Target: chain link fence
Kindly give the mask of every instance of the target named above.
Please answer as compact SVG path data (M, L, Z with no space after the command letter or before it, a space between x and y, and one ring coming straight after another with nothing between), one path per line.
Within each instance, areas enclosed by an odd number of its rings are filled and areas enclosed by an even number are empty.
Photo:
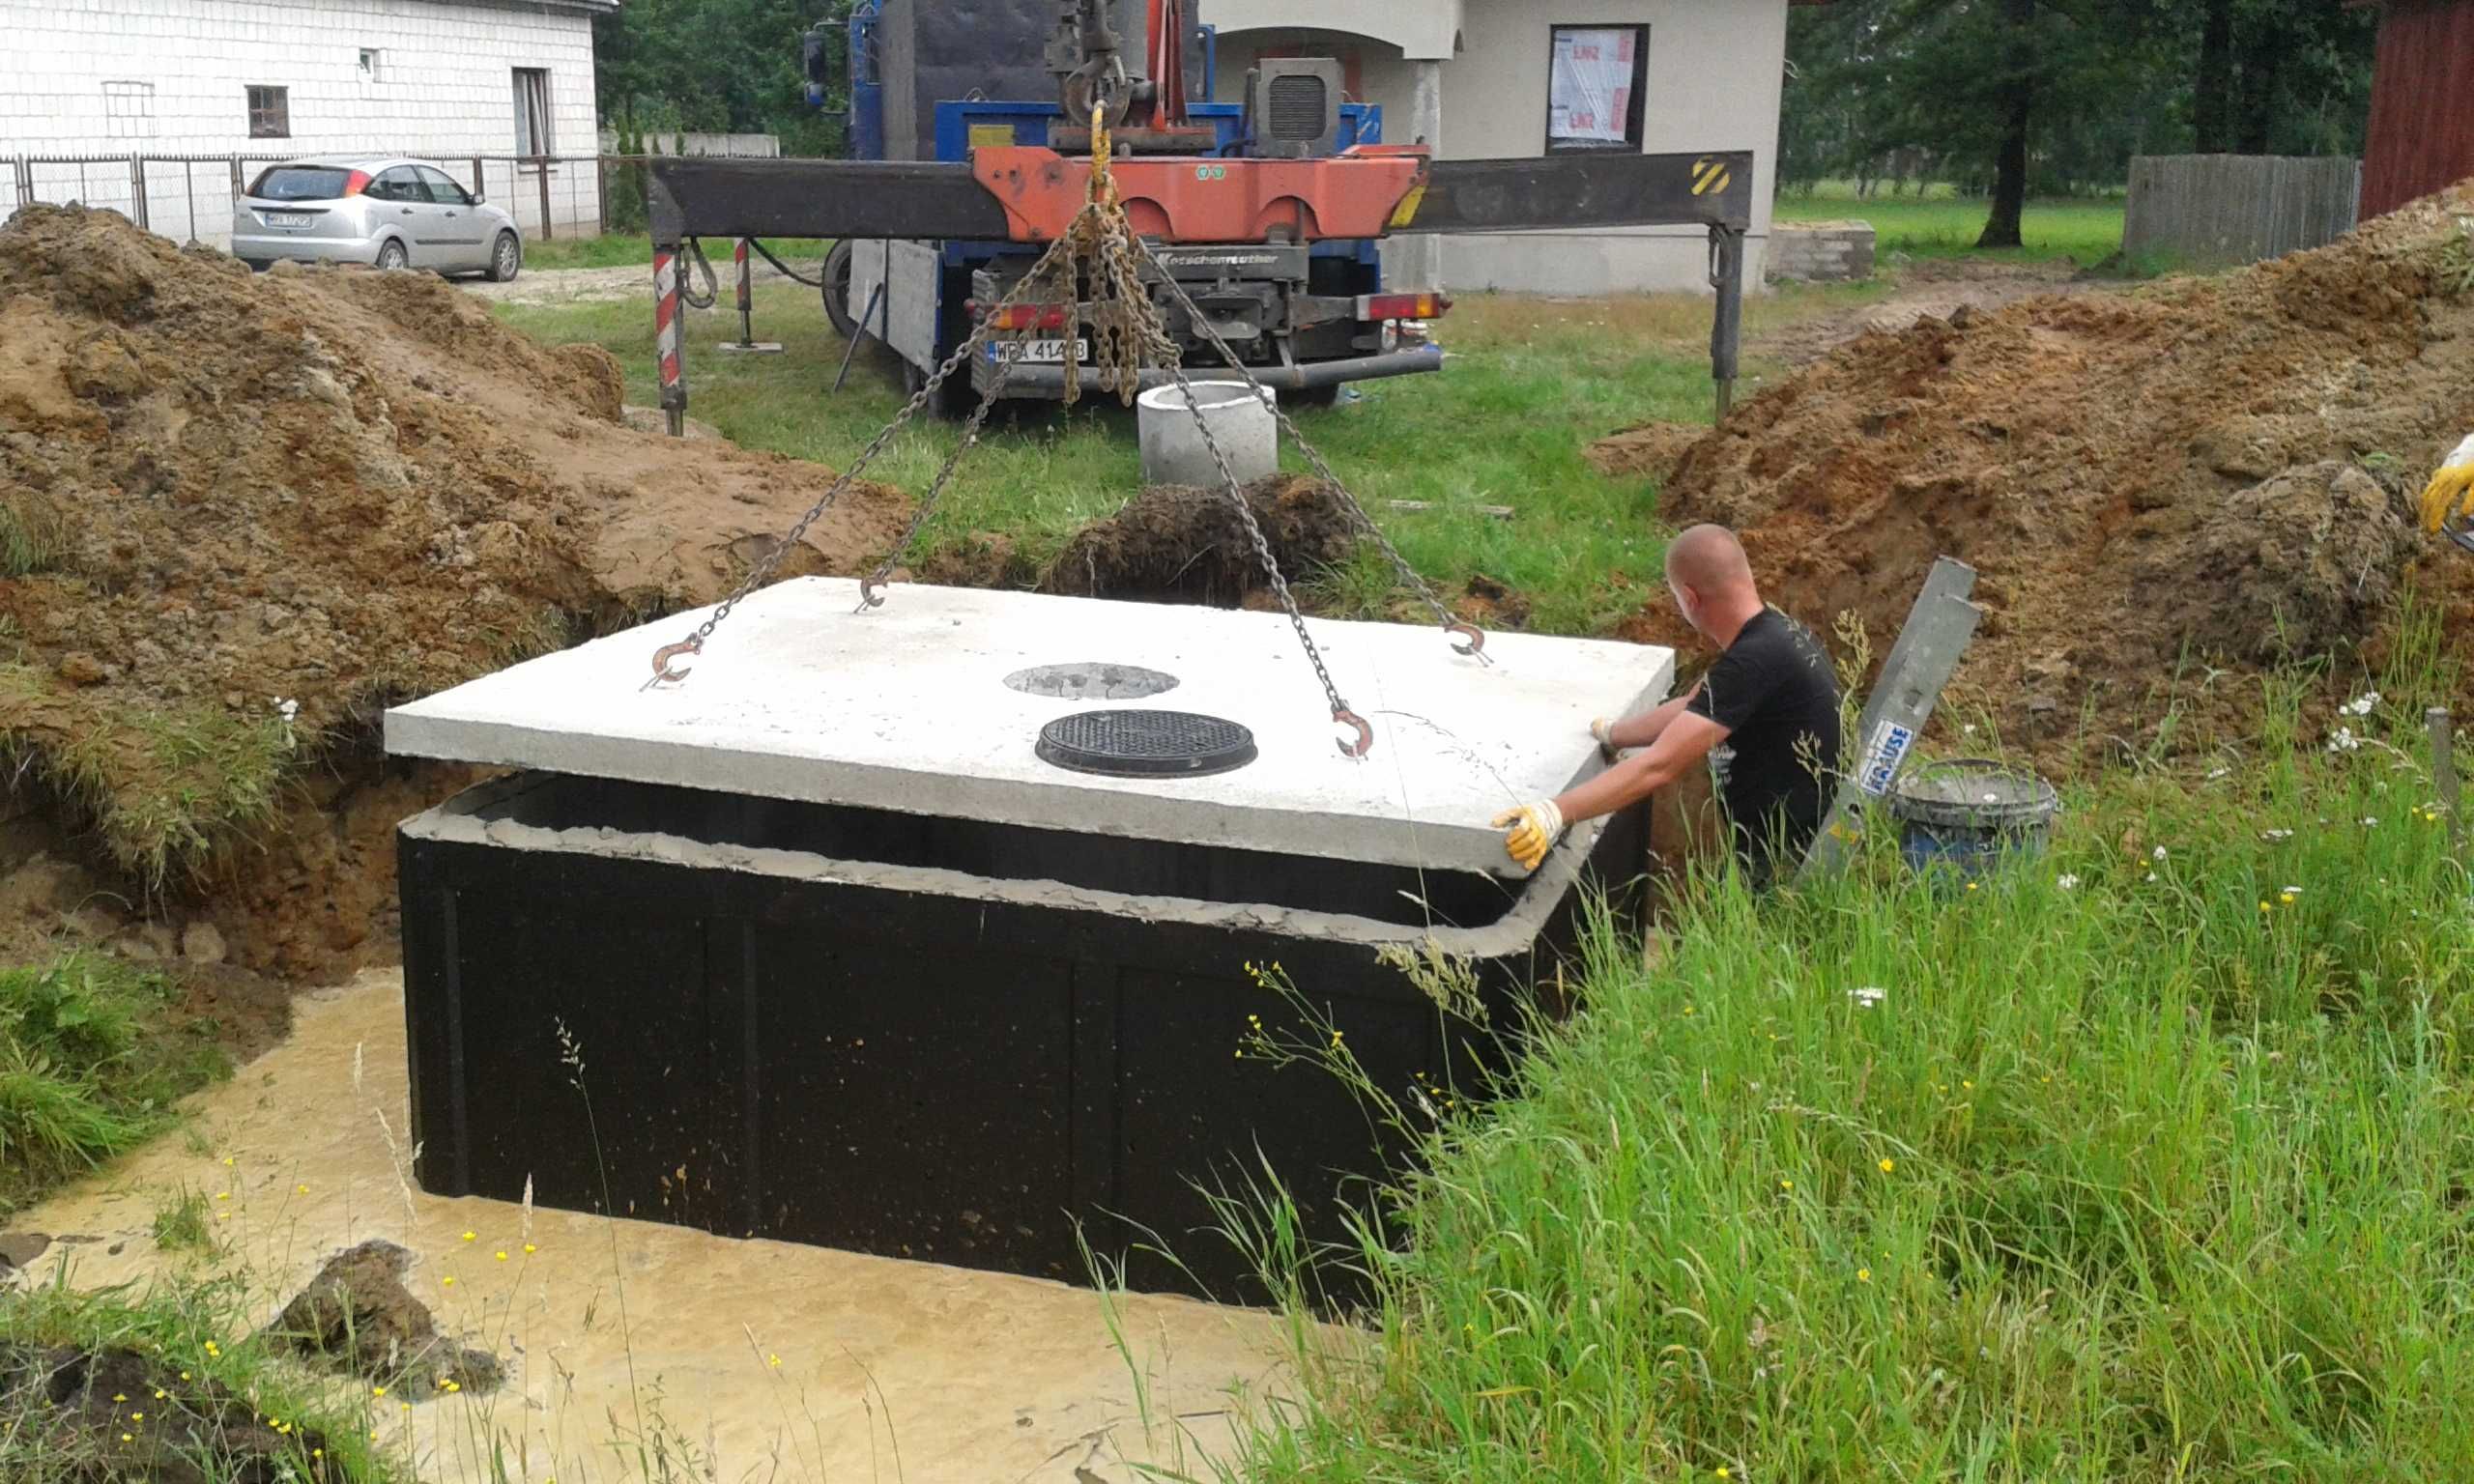
M246 186L264 166L302 157L289 155L20 155L0 157L10 175L0 186L0 220L30 204L77 204L118 211L140 226L175 240L228 246L236 208ZM625 156L536 157L487 154L464 156L411 155L399 157L433 165L513 215L527 241L542 242L641 225L642 157ZM612 207L639 220L613 222Z

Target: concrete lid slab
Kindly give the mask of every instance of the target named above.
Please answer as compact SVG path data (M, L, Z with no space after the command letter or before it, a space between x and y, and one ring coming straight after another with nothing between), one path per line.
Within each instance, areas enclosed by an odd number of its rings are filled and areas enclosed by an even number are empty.
M540 658L388 712L384 730L389 754L1205 845L1512 875L1490 819L1506 808L1553 795L1600 766L1588 722L1657 702L1672 687L1674 653L1659 647L1507 633L1488 637L1490 666L1457 656L1438 628L1308 619L1341 694L1376 728L1373 752L1360 762L1339 756L1324 697L1283 614L900 584L881 609L858 614L855 581L816 578L778 584L740 604L679 686L644 690L653 649L687 635L705 613L686 614ZM1125 780L1062 770L1033 753L1041 726L1067 712L1100 706L1199 711L1251 728L1260 755L1250 766L1207 778ZM1075 700L1009 689L1004 677L1024 668L1083 662L1140 667L1177 676L1177 687L1137 700Z

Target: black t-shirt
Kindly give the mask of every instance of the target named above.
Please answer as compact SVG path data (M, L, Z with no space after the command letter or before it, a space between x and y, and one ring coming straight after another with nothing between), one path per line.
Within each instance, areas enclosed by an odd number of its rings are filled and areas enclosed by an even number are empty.
M1772 607L1752 617L1708 671L1687 709L1730 729L1727 741L1712 753L1712 767L1740 850L1756 874L1766 878L1774 844L1788 863L1800 856L1817 833L1826 804L1825 776L1840 765L1839 693L1829 657L1808 629Z

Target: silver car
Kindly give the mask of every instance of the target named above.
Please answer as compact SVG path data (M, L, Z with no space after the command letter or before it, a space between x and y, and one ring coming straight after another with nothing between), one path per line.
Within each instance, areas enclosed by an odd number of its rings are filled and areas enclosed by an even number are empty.
M522 264L522 238L510 214L476 197L446 173L428 164L398 157L302 159L266 167L250 184L235 210L231 253L260 270L276 259L359 263L385 269L413 267L445 273L478 272L500 282L515 279Z

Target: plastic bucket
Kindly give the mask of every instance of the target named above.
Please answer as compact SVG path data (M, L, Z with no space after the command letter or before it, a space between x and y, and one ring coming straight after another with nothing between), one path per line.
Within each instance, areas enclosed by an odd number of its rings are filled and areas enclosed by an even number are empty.
M1905 771L1888 793L1887 809L1902 823L1902 850L1911 867L1920 871L1946 866L1971 878L1995 865L2007 853L2042 854L2060 802L2054 786L2032 774L1987 759L1964 758L1924 763Z
M1183 393L1172 384L1142 392L1137 403L1138 436L1143 480L1148 485L1220 486L1221 474ZM1197 382L1192 384L1193 407L1198 407L1232 472L1241 483L1250 483L1277 472L1278 447L1273 390L1264 387L1258 398L1243 382Z

